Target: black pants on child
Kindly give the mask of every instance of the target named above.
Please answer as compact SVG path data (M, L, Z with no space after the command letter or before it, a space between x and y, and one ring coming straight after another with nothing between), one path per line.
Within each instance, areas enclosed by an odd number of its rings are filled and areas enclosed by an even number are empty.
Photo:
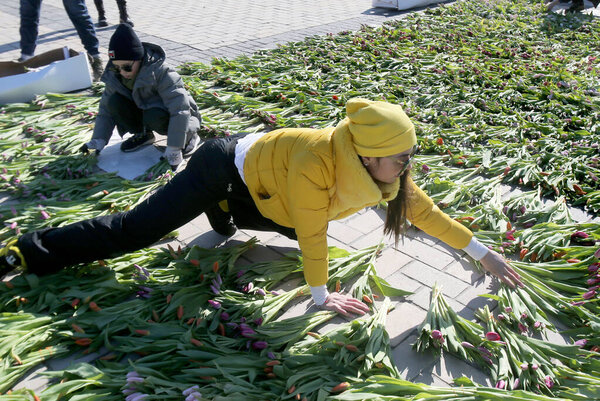
M184 170L173 177L167 184L129 211L77 222L58 228L49 228L27 233L20 237L17 244L23 255L29 272L44 274L55 272L64 267L114 257L152 245L164 236L195 218L208 208L227 198L236 225L240 228L279 232L291 238L296 238L294 229L281 226L261 215L254 203L234 164L235 145L242 134L223 138L208 140L195 152Z
M142 133L145 127L148 131L151 130L163 135L167 135L170 118L169 111L159 108L151 108L147 110L143 110L138 108L134 101L118 93L114 93L109 98L107 104L107 108L117 125L125 132L134 133Z

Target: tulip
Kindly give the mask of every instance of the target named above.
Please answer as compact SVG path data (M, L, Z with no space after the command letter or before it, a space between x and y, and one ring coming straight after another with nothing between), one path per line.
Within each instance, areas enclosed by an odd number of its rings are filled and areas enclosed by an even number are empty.
M589 286L593 286L599 283L600 283L600 278L596 277L595 278L591 278L586 281L586 284Z
M512 307L508 306L504 308L504 311L507 313L512 313L513 310Z
M210 288L213 293L213 294L218 295L220 292L220 290L214 286L212 285L210 285ZM210 304L210 301L209 302Z
M575 341L574 344L575 345L581 348L585 346L587 346L586 345L588 341L585 339L582 339Z
M422 170L424 173L428 173L430 171L430 167L428 165L424 164L422 166Z
M506 239L510 240L511 241L515 241L515 239L514 235L513 235L516 230L517 229L513 229L506 232L505 235Z
M431 333L431 337L434 339L438 340L442 338L443 338L443 334L438 330L433 330Z
M527 319L528 317L527 313L522 313L521 315L521 319Z
M499 334L495 332L487 332L486 335L486 339L490 341L497 341L501 340L501 338Z
M273 352L269 351L267 354L267 357L272 360L276 360L277 358L275 354Z
M191 393L199 390L199 386L197 385L195 385L187 389L182 392L183 395L186 396L190 395Z
M496 385L495 388L502 389L504 389L506 385L506 382L503 380L499 380Z
M221 307L221 303L217 301L212 300L208 300L209 305L215 309L220 309Z
M600 259L600 248L599 248L595 251L594 256L594 257Z
M534 328L538 329L539 328L543 326L541 322L540 321L536 321L534 324Z
M256 350L262 350L266 348L267 348L268 344L266 341L257 341L253 343L252 344L252 348L254 348Z
M573 301L572 300L571 305L576 306L580 306L584 304L584 302L582 301Z
M540 367L538 365L534 363L534 364L531 365L531 369L535 371L536 370Z
M502 314L498 314L497 319L501 321L505 321L506 320L506 316L505 316Z
M470 343L465 341L463 341L462 343L461 341L461 346L465 348L473 349L476 347L474 346Z
M512 388L513 390L518 389L520 385L520 381L518 377L514 382Z
M17 222L12 222L9 227L10 229L14 229L17 228L18 224Z
M551 389L554 385L553 379L549 376L545 376L544 381L548 389Z
M581 231L577 231L571 235L571 239L581 238L584 239L589 237L590 236L586 233Z
M125 401L140 401L144 399L147 395L142 393L133 393L126 397Z
M595 297L596 293L596 291L594 290L590 290L582 295L583 299L589 300L590 299Z
M227 312L223 311L220 316L220 319L225 321L228 320L229 320L230 316Z
M521 333L524 333L528 331L526 330L528 330L526 326L521 323L520 324L519 322L518 327Z
M482 356L487 357L492 357L493 355L488 349L482 346L480 346L477 348Z
M218 286L222 285L222 279L219 273L217 273L215 278L218 285Z
M521 370L525 371L529 369L529 367L528 363L522 363L520 366Z

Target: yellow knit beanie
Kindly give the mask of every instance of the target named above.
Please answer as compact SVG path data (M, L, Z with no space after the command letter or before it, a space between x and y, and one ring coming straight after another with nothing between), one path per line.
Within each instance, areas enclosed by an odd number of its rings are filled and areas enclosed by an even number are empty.
M406 151L417 143L414 126L408 117L400 106L381 101L373 101L361 98L353 98L348 101L346 105L348 128L352 136L353 144L358 155L369 157L381 157L393 155Z

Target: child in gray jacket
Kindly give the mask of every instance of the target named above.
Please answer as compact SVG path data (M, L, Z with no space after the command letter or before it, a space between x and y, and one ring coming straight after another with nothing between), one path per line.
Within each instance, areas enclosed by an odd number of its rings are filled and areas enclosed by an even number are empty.
M129 24L120 24L110 40L108 53L109 61L101 79L106 85L100 103L92 138L80 150L85 153L94 150L98 153L107 145L115 126L122 138L127 132L134 135L121 143L122 152L132 152L155 141L154 131L167 137L167 146L163 156L176 171L184 156L193 152L200 142L198 135L201 119L196 103L184 87L183 82L179 74L165 64L165 53L159 46L149 43L142 43Z

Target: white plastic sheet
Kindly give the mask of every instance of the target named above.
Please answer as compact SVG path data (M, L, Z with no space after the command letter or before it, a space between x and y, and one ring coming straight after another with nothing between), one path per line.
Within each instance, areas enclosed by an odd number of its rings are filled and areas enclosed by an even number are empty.
M154 146L150 145L136 151L124 153L119 149L122 142L121 138L115 130L107 146L100 153L97 166L107 172L114 172L121 177L130 180L135 178L141 175L149 168L159 162L162 153ZM122 140L125 140L132 135L127 133Z

